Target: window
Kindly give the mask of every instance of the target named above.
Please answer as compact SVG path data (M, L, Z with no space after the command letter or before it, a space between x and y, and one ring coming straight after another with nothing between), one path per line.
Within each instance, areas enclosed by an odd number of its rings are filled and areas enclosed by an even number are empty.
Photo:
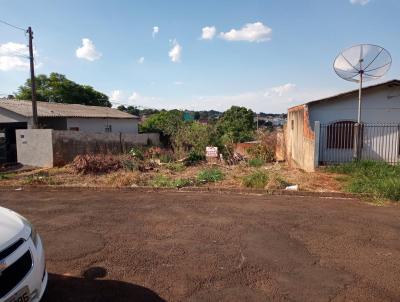
M106 125L105 130L105 132L111 133L112 131L112 126L110 125Z
M339 121L341 122L336 122L327 126L327 148L342 149L352 149L354 145L355 125L356 123L352 121ZM363 136L363 127L361 127L361 131L360 135L361 139ZM362 138L360 143L362 144Z

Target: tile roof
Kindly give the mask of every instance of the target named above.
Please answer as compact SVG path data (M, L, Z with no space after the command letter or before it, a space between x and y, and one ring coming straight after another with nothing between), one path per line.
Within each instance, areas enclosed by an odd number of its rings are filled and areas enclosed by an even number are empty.
M89 106L77 104L51 103L47 102L37 102L38 117L68 117L91 118L103 118L134 119L138 117L122 111L108 107L94 106ZM0 99L0 107L26 117L32 117L32 105L31 101Z

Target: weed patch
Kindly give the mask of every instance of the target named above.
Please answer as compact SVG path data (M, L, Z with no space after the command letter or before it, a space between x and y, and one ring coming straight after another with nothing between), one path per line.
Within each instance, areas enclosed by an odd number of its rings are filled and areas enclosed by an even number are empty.
M269 179L267 172L259 170L257 170L248 175L244 176L242 180L242 185L248 188L256 188L261 189L265 187Z
M400 165L391 165L381 161L362 161L358 162L355 162L329 167L328 171L347 175L350 177L344 177L340 180L345 183L345 189L350 192L355 193L366 193L378 199L383 198L398 201L400 200Z
M216 182L220 181L224 179L224 175L222 171L218 168L208 168L203 170L202 170L198 173L197 178L198 181L202 183L212 182Z
M259 158L253 158L255 159L251 159L248 161L248 165L251 167L255 167L258 168L264 165L265 163L263 159Z
M151 180L149 184L154 187L175 188L177 188L189 186L193 185L193 181L185 178L173 179L165 175L157 175Z

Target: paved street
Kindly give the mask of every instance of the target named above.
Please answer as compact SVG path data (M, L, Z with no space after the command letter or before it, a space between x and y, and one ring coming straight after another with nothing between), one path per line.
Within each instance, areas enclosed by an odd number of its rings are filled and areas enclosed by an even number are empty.
M76 190L47 192L35 190L31 191L0 191L0 205L13 209L30 219L36 226L44 241L50 279L44 301L312 301L391 301L400 299L400 208L394 204L380 207L349 199L287 196L262 196L207 193L147 192Z

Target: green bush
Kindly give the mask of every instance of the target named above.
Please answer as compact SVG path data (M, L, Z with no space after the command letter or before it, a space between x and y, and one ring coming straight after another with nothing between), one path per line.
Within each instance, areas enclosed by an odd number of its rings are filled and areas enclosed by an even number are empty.
M195 151L191 151L185 161L185 164L189 166L198 164L200 162L205 160L205 158L204 154L199 153Z
M391 165L382 161L359 161L330 167L329 166L328 171L347 175L347 177L342 180L345 182L345 189L350 192L355 193L366 193L371 195L376 198L384 198L399 201L400 199L400 165Z
M199 172L197 176L197 180L202 183L212 182L216 182L220 181L224 179L224 175L222 171L218 168L208 168Z
M264 160L259 158L253 158L255 159L251 159L248 161L248 165L251 167L258 167L256 168L263 166L264 164Z
M269 178L268 174L264 171L258 170L254 172L244 177L243 176L242 182L243 186L250 188L256 188L261 189L265 187L269 179Z
M143 160L144 158L144 154L143 150L137 147L134 147L130 149L129 154L134 157L138 159Z

